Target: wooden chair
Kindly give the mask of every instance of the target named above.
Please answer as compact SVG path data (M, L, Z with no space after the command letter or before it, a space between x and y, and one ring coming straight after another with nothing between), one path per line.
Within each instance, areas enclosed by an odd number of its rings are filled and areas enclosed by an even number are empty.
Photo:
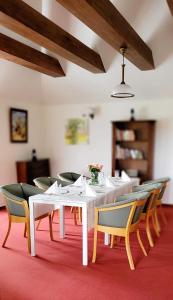
M5 199L8 215L8 222L9 220L8 229L5 238L3 242L2 247L5 247L7 239L8 239L11 228L11 224L12 222L17 223L25 223L24 237L25 236L26 238L26 234L27 232L28 248L29 253L30 251L30 238L29 209L28 203L29 197L38 194L42 193L42 190L38 189L38 188L28 184L22 183L19 183L15 184L5 185L1 187L1 191ZM45 217L49 217L49 221L50 237L52 241L53 239L52 222L51 217L51 213L54 209L54 205L46 205L38 204L36 205L35 206L35 220L39 220L45 218Z
M39 178L35 178L33 181L37 187L43 190L44 191L45 191L53 184L57 181L58 185L61 185L63 187L69 185L69 182L55 177L37 177Z
M38 177L33 180L36 186L43 190L44 191L46 191L51 185L57 181L58 185L62 184L61 185L62 187L67 186L71 184L70 182L64 179L65 180L63 180L59 178L53 177ZM77 225L77 214L79 214L79 216L78 217L81 222L81 211L78 211L76 207L71 208L71 210L73 214L74 218L74 224ZM54 219L54 216L57 211L58 213L58 209L57 209L53 211L52 220ZM37 226L37 231L39 228L40 224L41 220L40 220Z
M166 217L163 211L162 203L162 199L164 194L169 181L170 181L170 178L168 177L164 177L162 178L156 179L154 180L146 181L142 184L160 183L164 184L163 185L163 186L158 199L157 200L156 206L157 206L156 214L155 219L156 217L156 225L158 229L159 233L161 230L161 226L159 220L158 213L159 213L161 217L164 224L166 225L167 223Z
M82 174L78 174L74 172L64 172L62 173L61 173L57 175L60 180L68 181L70 184L74 183L81 175Z
M133 188L133 192L137 192L141 191L150 192L150 196L147 201L144 207L142 214L141 219L145 221L145 227L149 243L152 248L154 245L153 239L151 234L150 221L152 221L153 227L157 237L158 237L160 236L159 231L157 225L157 202L160 196L161 191L162 193L163 184L161 183L148 183L150 184L145 184L134 187Z
M74 172L64 172L62 173L61 173L57 175L59 179L68 181L71 185L72 184L82 175ZM80 207L76 208L77 207L72 207L71 210L72 213L74 213L74 221L76 226L77 224L77 216L78 214L78 218L79 222L82 222L82 209ZM89 179L88 177L85 178Z
M125 243L127 254L128 259L131 270L135 269L130 247L130 235L132 232L136 232L138 241L141 248L145 256L147 256L146 252L140 237L139 228L139 224L142 211L147 200L151 193L145 192L137 192L128 194L118 197L116 202L114 203L95 208L95 217L94 238L93 255L92 262L95 263L96 259L97 235L98 231L112 235L112 236L125 237Z

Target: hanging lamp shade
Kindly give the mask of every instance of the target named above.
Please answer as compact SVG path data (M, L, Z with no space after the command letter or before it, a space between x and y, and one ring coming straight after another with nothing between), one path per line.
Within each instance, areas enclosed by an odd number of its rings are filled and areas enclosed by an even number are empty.
M120 84L116 86L112 93L111 92L111 97L118 98L130 98L135 96L135 94L133 92L131 87L127 84L126 84L124 79L125 75L125 71L124 56L126 49L127 48L120 48L120 51L123 57L122 72L122 80Z

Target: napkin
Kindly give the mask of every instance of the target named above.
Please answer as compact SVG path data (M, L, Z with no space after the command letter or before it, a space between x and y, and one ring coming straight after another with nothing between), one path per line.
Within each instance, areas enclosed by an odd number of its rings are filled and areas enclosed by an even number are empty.
M122 171L121 174L121 179L124 181L129 182L132 180L130 178L125 171Z
M59 190L60 192L61 187L59 186L58 185L56 180L45 192L47 194L58 194Z
M84 179L82 174L73 184L75 186L79 187L83 186L84 183Z
M84 194L85 196L89 196L96 197L97 194L96 193L89 185L86 181L84 184Z
M105 180L105 185L106 187L110 187L114 188L115 186L112 181L111 181L109 177L106 177Z

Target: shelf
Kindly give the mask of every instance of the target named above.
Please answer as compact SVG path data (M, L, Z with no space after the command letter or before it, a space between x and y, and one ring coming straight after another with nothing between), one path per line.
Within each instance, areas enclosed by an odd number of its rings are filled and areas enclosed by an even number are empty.
M120 140L122 141L116 140L116 143L149 143L149 141L145 140L136 140L132 141L128 140Z
M120 159L116 158L116 160L123 161L132 161L136 162L134 161L148 162L148 160L146 159L134 159L130 158L124 159Z
M118 121L112 122L112 173L114 176L115 170L126 170L133 169L138 170L139 177L143 180L142 181L151 179L152 177L153 156L154 136L154 132L155 122L152 120L148 120L128 121ZM121 153L121 148L125 150L133 155L132 150L137 150L143 154L142 159L134 159L130 157L126 158L118 158L116 156L117 154L121 157ZM127 140L117 140L117 130L133 130L135 134L135 140L128 140L132 136L126 136ZM136 155L134 151L134 157L139 157ZM117 149L118 146L120 149Z

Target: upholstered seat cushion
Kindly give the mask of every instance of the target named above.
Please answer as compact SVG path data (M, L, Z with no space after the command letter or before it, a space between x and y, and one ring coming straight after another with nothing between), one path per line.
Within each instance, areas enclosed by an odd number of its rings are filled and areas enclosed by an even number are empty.
M6 200L9 211L11 215L19 216L23 217L25 216L25 212L22 206L17 204L9 200L14 200L18 202L25 201L23 200L29 201L29 197L34 195L43 193L44 192L40 189L34 186L24 183L16 183L18 184L14 184L6 185L1 187L1 191L4 196ZM55 205L45 204L47 205L41 204L35 204L35 216L36 218L42 215L50 212L55 209Z
M136 193L131 193L121 196L117 197L117 202L106 205L99 206L99 208L111 208L111 210L105 211L99 211L99 213L98 224L104 226L113 227L124 228L126 227L131 207L130 205L126 207L117 209L112 209L114 206L115 208L124 204L127 204L137 200L145 199L147 202L148 197L150 196L150 192L134 192ZM139 206L141 207L137 207L133 218L132 223L133 223L137 222L141 213L143 209L143 206Z

